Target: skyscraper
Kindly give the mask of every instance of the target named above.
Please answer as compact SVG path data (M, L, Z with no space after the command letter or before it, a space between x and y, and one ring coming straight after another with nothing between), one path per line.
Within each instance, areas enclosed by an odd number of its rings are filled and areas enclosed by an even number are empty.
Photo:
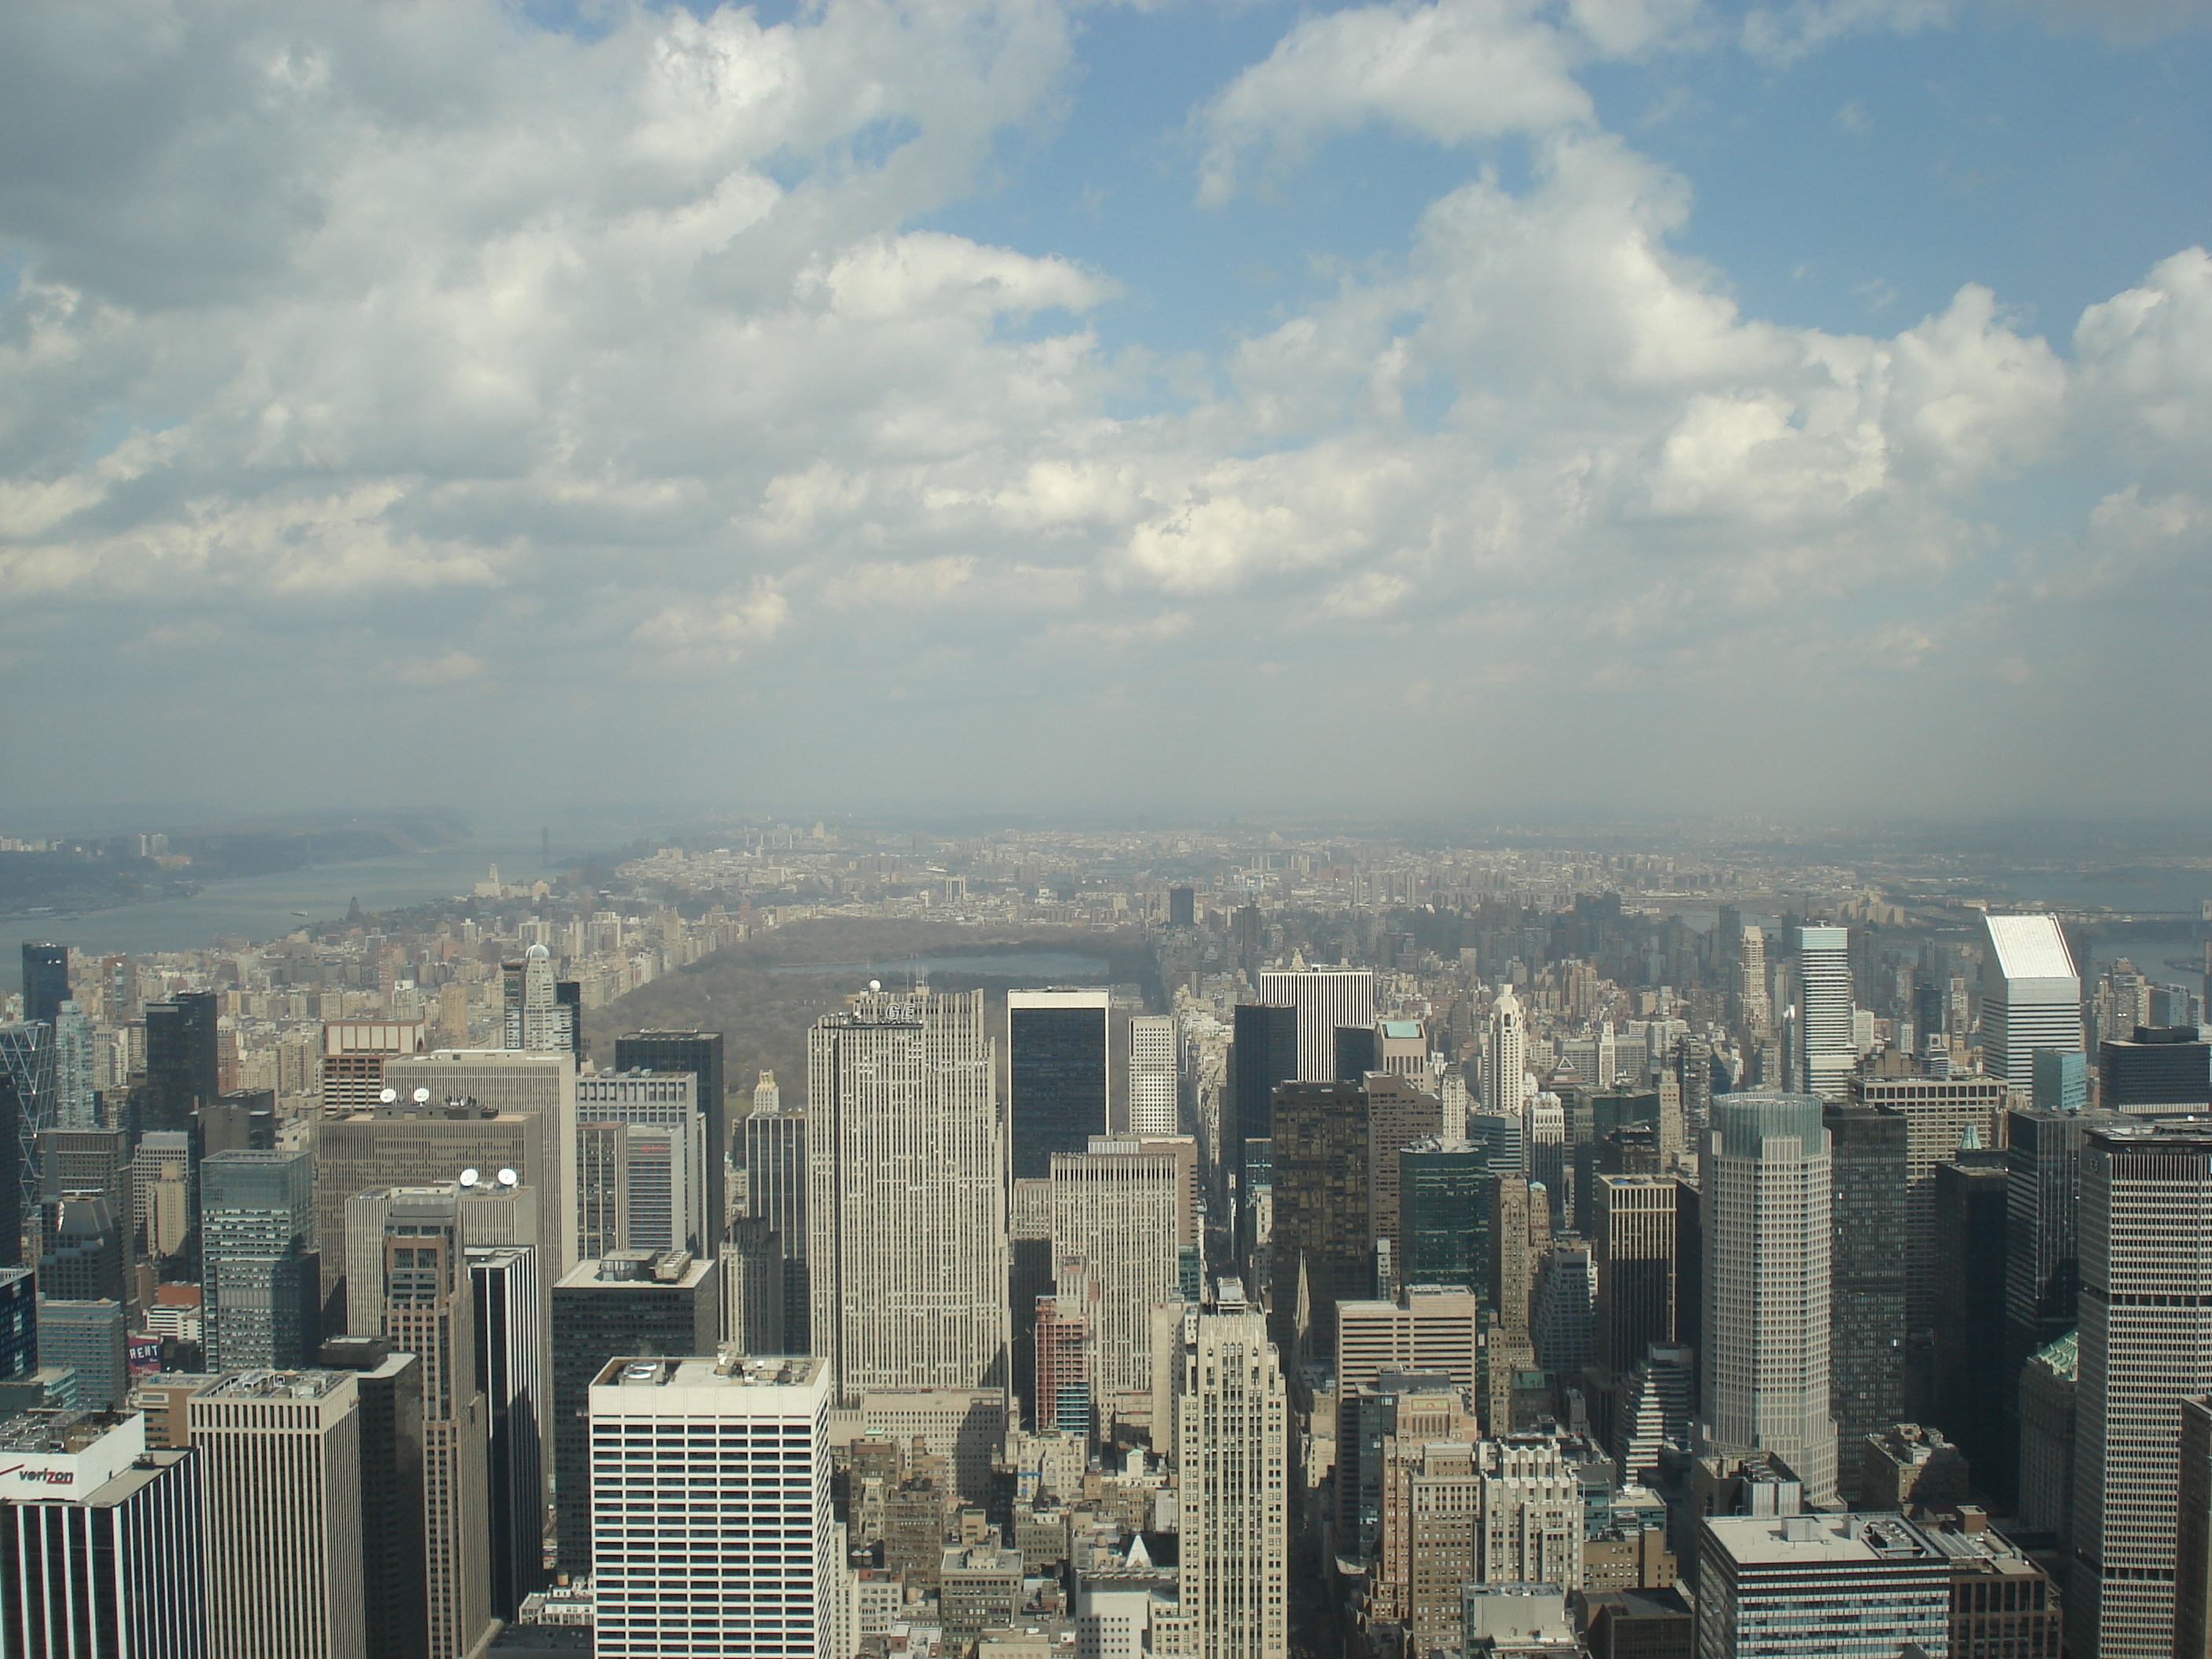
M35 1221L39 1200L38 1136L50 1123L53 1083L52 1027L42 1024L0 1024L0 1267L24 1265L25 1224Z
M292 1370L307 1364L319 1341L320 1299L318 1261L312 1249L314 1170L312 1153L299 1152L228 1152L211 1155L202 1163L203 1339L210 1371L256 1369Z
M2057 920L2049 915L1984 915L1986 945L1982 969L1981 1048L1984 1072L2018 1090L2033 1088L2037 1050L2080 1054L2084 1048L2080 977Z
M557 994L554 965L549 948L541 942L529 945L521 958L501 963L501 979L504 1046L510 1049L539 1052L576 1052L575 1007L561 1000Z
M1174 1374L1176 1478L1181 1518L1181 1598L1176 1610L1178 1651L1191 1659L1286 1659L1288 1650L1287 1419L1285 1389L1277 1348L1268 1341L1265 1319L1244 1302L1238 1283L1224 1279L1212 1304L1188 1310L1181 1322Z
M1238 1004L1233 1012L1229 1122L1224 1132L1224 1161L1236 1174L1233 1221L1238 1259L1250 1267L1249 1253L1255 1250L1258 1197L1246 1176L1249 1147L1256 1141L1264 1148L1271 1137L1274 1089L1297 1076L1297 1014L1294 1009L1257 1004Z
M0 1456L9 1467L0 1477L0 1651L47 1659L104 1659L110 1655L154 1659L194 1659L204 1652L207 1611L202 1559L200 1463L189 1450L147 1449L143 1415L37 1409L0 1424Z
M1735 991L1738 1023L1748 1037L1758 1038L1771 1030L1772 1024L1771 1002L1768 992L1765 935L1761 927L1747 925L1741 929L1739 953L1739 975Z
M1832 1146L1832 1219L1831 1388L1838 1447L1849 1452L1839 1458L1838 1484L1845 1498L1858 1497L1860 1448L1867 1435L1906 1419L1905 1361L1907 1276L1905 1240L1907 1127L1904 1116L1887 1107L1832 1102L1823 1113Z
M1592 1236L1595 1273L1596 1364L1623 1381L1654 1343L1672 1344L1675 1339L1676 1252L1678 1227L1675 1198L1680 1187L1671 1176L1600 1176L1595 1182Z
M1081 1153L1091 1137L1108 1132L1109 993L1105 990L1054 988L1008 992L1010 1153L1013 1178L1048 1178L1053 1153Z
M179 993L167 1002L149 1004L145 1008L146 1063L146 1108L140 1128L167 1131L189 1130L194 1110L221 1095L217 1024L221 998L212 991Z
M982 994L862 994L848 1012L822 1018L809 1033L807 1223L811 1345L827 1361L841 1405L876 1389L1005 1387L1010 1334L1006 1141L994 1101L993 1046L985 1030Z
M1527 1053L1525 1016L1510 984L1500 984L1491 1013L1484 1051L1484 1103L1489 1115L1519 1117L1522 1115ZM1598 1086L1609 1086L1609 1079Z
M1316 1355L1334 1355L1338 1303L1372 1296L1374 1285L1365 1093L1358 1084L1287 1082L1277 1091L1273 1109L1273 1284L1267 1326L1279 1350L1297 1348L1301 1298L1310 1314L1311 1340Z
M1438 1139L1443 1129L1442 1101L1420 1081L1401 1075L1371 1071L1358 1080L1364 1097L1368 1140L1366 1166L1370 1187L1369 1222L1370 1243L1378 1252L1387 1243L1387 1257L1393 1276L1402 1275L1406 1249L1402 1233L1400 1152L1407 1146Z
M389 1338L341 1335L325 1343L318 1354L319 1370L353 1372L356 1384L366 1650L371 1659L427 1659L428 1649L422 1361L411 1354L393 1352Z
M1094 1402L1103 1420L1128 1413L1139 1398L1147 1416L1153 1380L1152 1312L1154 1305L1177 1299L1183 1164L1172 1148L1129 1138L1096 1138L1083 1155L1055 1154L1050 1176L1056 1308L1080 1306L1089 1322L1089 1373Z
M616 1071L690 1072L696 1081L696 1103L704 1121L706 1146L705 1198L707 1238L702 1248L709 1255L719 1243L729 1213L726 1169L731 1144L725 1087L723 1034L718 1031L653 1030L626 1033L617 1037L614 1061Z
M1932 1418L1947 1429L1973 1468L1990 1471L2009 1462L2013 1449L2002 1443L2006 1374L2004 1360L2007 1177L2003 1152L1973 1150L1937 1167L1935 1183L1935 1249L1945 1267L1938 1281L1933 1341Z
M2071 1577L2066 1590L2069 1644L2081 1659L2151 1659L2173 1651L2178 1459L2182 1400L2212 1390L2212 1260L2205 1254L2206 1218L2212 1215L2212 1138L2201 1125L2178 1123L2092 1129L2081 1152L2079 1231L2080 1295Z
M619 1356L609 1361L591 1382L589 1405L596 1653L606 1659L841 1659L831 1638L834 1597L844 1590L845 1564L836 1552L828 1426L831 1386L827 1363L817 1358L753 1357L729 1349L716 1356Z
M192 1447L202 1469L211 1654L228 1659L369 1659L364 1640L363 1535L357 1384L350 1373L324 1371L251 1371L228 1376L191 1396L189 1407Z
M1484 1146L1472 1141L1439 1139L1419 1141L1400 1150L1401 1280L1406 1285L1446 1285L1486 1294L1489 1282L1488 1158Z
M1366 969L1293 967L1287 969L1263 970L1259 976L1259 993L1261 1002L1297 1011L1297 1077L1300 1081L1323 1082L1335 1079L1335 1032L1340 1027L1370 1028L1373 1023L1373 973Z
M1164 1016L1138 1015L1129 1021L1129 1129L1132 1133L1147 1136L1173 1135L1179 1127L1175 1020Z
M63 1004L71 997L68 946L48 942L25 941L21 947L24 1018L27 1023L54 1023Z
M1796 1076L1805 1091L1826 1098L1840 1098L1858 1058L1852 1021L1854 994L1850 959L1850 933L1846 927L1808 926L1799 928L1797 963L1800 989L1796 1030L1798 1048Z
M490 1622L489 1468L489 1412L477 1378L473 1289L463 1239L459 1188L450 1184L393 1189L384 1230L385 1331L396 1349L415 1354L422 1363L428 1647L432 1659L459 1659L477 1648Z
M1922 1530L1898 1514L1807 1515L1777 1516L1710 1516L1698 1526L1697 1651L1700 1659L1792 1659L1838 1654L1891 1656L1948 1652L1952 1596L1950 1560Z
M708 1197L704 1175L708 1153L707 1126L696 1106L696 1075L688 1072L630 1071L579 1077L576 1083L576 1111L579 1126L618 1124L652 1133L621 1136L627 1188L617 1200L628 1211L620 1245L602 1237L598 1248L689 1249L705 1254ZM586 1224L581 1249L590 1249L593 1229ZM650 1169L639 1166L641 1152L650 1158Z
M1898 1244L1906 1273L1906 1317L1911 1332L1926 1332L1935 1316L1936 1285L1946 1267L1936 1251L1934 1226L1935 1170L1939 1164L1957 1156L1962 1146L1994 1147L2001 1133L2006 1085L1992 1077L1968 1074L1947 1078L1919 1073L1879 1075L1859 1073L1847 1079L1844 1097L1856 1105L1893 1110L1905 1120L1906 1138L1903 1228Z
M2098 1050L2099 1103L2101 1109L2145 1117L2203 1115L2212 1108L2212 1048L2196 1025L2159 1027L2135 1025L2128 1037L2100 1039Z
M524 1597L542 1587L550 1417L548 1290L538 1271L538 1252L530 1244L467 1245L466 1261L473 1292L472 1328L477 1388L485 1399L489 1424L488 1490L490 1605L493 1614L512 1623Z
M558 1568L575 1575L592 1571L589 1389L609 1359L619 1356L688 1356L714 1352L720 1322L720 1285L717 1264L675 1251L660 1257L634 1252L580 1263L556 1284L551 1293L553 1447Z
M1831 1403L1832 1152L1819 1098L1811 1095L1735 1095L1717 1097L1701 1160L1701 1214L1706 1238L1702 1328L1706 1346L1700 1441L1722 1454L1775 1453L1800 1477L1810 1502L1827 1503L1835 1492L1838 1449Z

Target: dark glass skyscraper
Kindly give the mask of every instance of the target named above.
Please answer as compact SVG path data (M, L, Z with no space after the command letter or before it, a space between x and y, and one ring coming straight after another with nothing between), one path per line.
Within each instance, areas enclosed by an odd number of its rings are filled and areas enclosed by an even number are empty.
M696 1080L697 1105L705 1120L707 1147L705 1237L702 1251L711 1258L723 1237L728 1209L726 1170L730 1139L725 1091L724 1037L720 1031L636 1030L617 1037L614 1069L690 1073Z
M1424 1140L1399 1150L1401 1226L1404 1246L1400 1277L1405 1285L1452 1285L1481 1292L1486 1286L1489 1249L1488 1158L1484 1146L1468 1141Z
M62 1003L70 999L67 946L46 942L26 942L21 946L22 987L26 1021L53 1024Z
M217 1029L220 1000L215 992L185 992L166 1003L148 1004L145 1012L147 1055L146 1096L140 1130L187 1131L192 1127L194 1112L201 1104L216 1101L220 1094Z
M1102 990L1018 990L1009 993L1009 1114L1012 1179L1049 1179L1053 1153L1083 1154L1091 1137L1107 1133L1109 993Z
M1903 1249L1908 1121L1903 1114L1886 1106L1830 1103L1822 1113L1832 1142L1833 1253L1831 1273L1831 1392L1839 1448L1838 1484L1846 1498L1858 1496L1861 1447L1867 1434L1906 1419L1905 1360L1906 1264Z
M1246 1004L1237 1006L1233 1015L1235 1137L1238 1141L1270 1137L1272 1132L1272 1103L1274 1088L1297 1076L1297 1009L1291 1007Z
M1978 1470L1990 1470L2006 1459L2001 1442L2006 1415L2001 1401L2006 1371L2003 1352L2008 1182L2002 1152L1977 1149L1937 1166L1935 1174L1935 1244L1943 1267L1937 1286L1933 1361L1933 1418Z

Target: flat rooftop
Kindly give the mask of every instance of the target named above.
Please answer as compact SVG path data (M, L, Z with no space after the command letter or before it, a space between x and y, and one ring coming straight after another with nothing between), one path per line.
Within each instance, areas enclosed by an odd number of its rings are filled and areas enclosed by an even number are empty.
M594 1387L618 1386L625 1389L686 1388L801 1388L810 1386L822 1373L826 1361L816 1356L751 1356L733 1353L714 1357L639 1357L611 1359L594 1380Z
M228 1376L197 1396L207 1400L274 1400L286 1398L312 1400L323 1398L343 1385L354 1373L319 1370L293 1371L248 1371Z
M1946 1559L1918 1528L1896 1514L1816 1515L1778 1517L1711 1517L1705 1522L1729 1557L1740 1566L1823 1566L1847 1568L1856 1564L1941 1562Z
M0 1454L71 1454L92 1444L126 1420L127 1414L104 1411L64 1409L33 1409L0 1422Z

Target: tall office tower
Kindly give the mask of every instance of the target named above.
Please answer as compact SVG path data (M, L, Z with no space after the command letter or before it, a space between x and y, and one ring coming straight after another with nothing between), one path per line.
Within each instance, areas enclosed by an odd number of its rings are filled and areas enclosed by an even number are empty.
M422 1365L416 1356L394 1351L385 1337L339 1336L325 1343L318 1353L319 1370L354 1373L356 1389L366 1647L371 1659L427 1659L428 1638L422 1412Z
M428 1053L423 1021L344 1019L325 1021L319 1078L321 1109L325 1115L374 1108L386 1085L385 1068L392 1059ZM459 1035L465 1040L465 1019Z
M785 1348L785 1264L779 1239L766 1220L744 1215L732 1219L717 1256L722 1297L721 1340L752 1352L776 1352Z
M1053 1153L1081 1153L1091 1137L1108 1132L1109 992L1103 990L1057 988L1008 992L1010 1150L1013 1178L1048 1179Z
M151 1131L140 1137L131 1164L133 1209L146 1255L156 1261L176 1255L184 1249L191 1222L194 1193L189 1133ZM6 1189L0 1187L0 1203L5 1203Z
M1132 1133L1148 1136L1174 1135L1179 1125L1175 1020L1164 1016L1139 1015L1131 1018L1128 1029L1129 1061L1129 1127Z
M23 1265L25 1226L37 1226L39 1185L36 1156L39 1133L51 1125L53 1100L53 1052L52 1027L42 1024L0 1024L0 1266Z
M1626 1480L1647 1481L1659 1472L1665 1450L1688 1450L1691 1425L1695 1413L1695 1354L1686 1346L1654 1344L1630 1373L1616 1412L1613 1449Z
M741 1122L748 1216L769 1226L775 1237L780 1279L779 1352L810 1352L811 1292L806 1271L808 1167L805 1113L802 1109L783 1113L777 1103L781 1095L771 1093L768 1109L757 1109ZM765 1086L775 1091L771 1073Z
M189 1409L192 1450L201 1462L210 1659L370 1659L366 1645L359 1389L350 1372L248 1371L226 1376L191 1396Z
M1397 1258L1401 1282L1407 1285L1455 1286L1482 1294L1489 1285L1489 1166L1485 1147L1469 1140L1437 1139L1414 1142L1398 1154L1401 1253Z
M73 1300L41 1296L38 1298L36 1335L40 1366L70 1366L76 1374L76 1405L89 1409L121 1409L128 1394L130 1381L124 1308L114 1300Z
M1297 1076L1297 1010L1256 1004L1239 1004L1234 1010L1230 1065L1231 1120L1225 1133L1224 1159L1235 1172L1234 1218L1237 1258L1249 1266L1255 1243L1255 1197L1244 1176L1249 1144L1271 1139L1273 1091Z
M0 1382L12 1382L28 1376L38 1368L36 1278L33 1270L27 1267L0 1267Z
M1364 1076L1362 1085L1366 1102L1370 1237L1378 1247L1387 1243L1392 1267L1401 1272L1407 1251L1403 1234L1399 1153L1407 1146L1439 1138L1443 1127L1441 1099L1425 1087L1425 1080L1373 1071Z
M1190 927L1195 926L1196 911L1194 890L1185 885L1169 889L1169 921L1170 927Z
M1860 1447L1868 1435L1907 1419L1904 1364L1906 1324L1907 1265L1900 1247L1905 1224L1907 1124L1902 1115L1887 1107L1831 1103L1822 1114L1832 1146L1833 1248L1831 1273L1831 1395L1839 1449L1848 1449L1838 1468L1839 1489L1847 1499L1859 1497Z
M1287 1414L1282 1366L1261 1313L1245 1303L1237 1281L1223 1280L1211 1305L1187 1310L1176 1335L1173 1443L1181 1523L1178 1651L1192 1659L1286 1659L1288 1653Z
M514 1166L521 1181L539 1191L549 1209L542 1218L548 1271L563 1271L574 1261L579 1222L574 1160L577 1140L577 1067L571 1054L485 1049L444 1051L386 1060L386 1077L398 1102L434 1105L454 1101L471 1102L477 1113L518 1114L544 1120L544 1166L524 1167L509 1159L464 1158L457 1164L361 1183L348 1192L373 1185L398 1185L451 1179L465 1166L487 1171ZM682 1066L647 1068L680 1071Z
M97 1196L105 1200L121 1243L125 1267L132 1258L138 1231L134 1187L125 1130L57 1127L45 1131L40 1137L38 1157L42 1201L49 1206L73 1197ZM136 1286L126 1285L119 1295L135 1307Z
M546 1286L538 1271L538 1253L531 1244L469 1245L465 1249L471 1287L476 1384L485 1401L489 1415L488 1489L490 1604L493 1615L512 1623L523 1597L541 1588L549 1481L544 1435L550 1421L550 1353ZM464 1211L464 1237L470 1236L471 1217Z
M0 1455L9 1467L0 1477L0 1651L47 1659L197 1659L205 1652L207 1607L202 1563L200 1465L190 1451L147 1449L143 1415L36 1409L0 1423Z
M1373 1286L1365 1096L1359 1085L1298 1081L1279 1087L1273 1104L1273 1255L1275 1290L1269 1314L1269 1329L1279 1351L1294 1352L1297 1346L1301 1275L1314 1355L1334 1355L1337 1303L1370 1296Z
M1370 1072L1380 1070L1377 1031L1372 1027L1340 1027L1334 1033L1332 1080L1358 1082Z
M70 1130L91 1131L100 1128L99 1097L94 1084L95 1037L93 1024L75 1001L64 1001L52 1023L54 1060L54 1124Z
M1900 1240L1906 1273L1906 1316L1910 1332L1926 1333L1934 1316L1937 1281L1944 1266L1935 1252L1933 1208L1936 1167L1956 1156L1962 1146L1994 1147L1999 1143L2007 1086L1996 1078L1968 1074L1943 1079L1923 1074L1885 1075L1860 1074L1849 1079L1846 1098L1854 1105L1893 1109L1906 1121L1904 1228Z
M465 1251L459 1187L447 1184L393 1189L384 1231L385 1333L396 1349L415 1354L423 1365L423 1438L428 1644L432 1659L462 1659L483 1639L490 1619L489 1537L489 1407L477 1380L473 1286Z
M1480 1486L1477 1577L1489 1583L1552 1583L1573 1590L1583 1583L1583 1500L1577 1475L1555 1444L1492 1439L1480 1444L1477 1462Z
M1831 1395L1832 1158L1820 1099L1811 1095L1738 1095L1719 1098L1700 1162L1705 1249L1703 1330L1705 1346L1701 1440L1724 1455L1771 1451L1799 1475L1809 1503L1829 1503L1836 1489L1837 1448Z
M2069 1645L2084 1659L2145 1659L2172 1651L2177 1450L2181 1400L2212 1390L2212 1267L2204 1252L2205 1218L2212 1213L2212 1136L2200 1125L2177 1123L2092 1129L2080 1156L2079 1257L2081 1282L2071 1577L2067 1591Z
M2178 1518L2176 1549L2174 1651L2176 1659L2212 1659L2212 1396L2193 1396L2181 1401L2177 1494Z
M319 1339L319 1267L310 1245L313 1220L314 1170L312 1153L299 1152L230 1152L211 1155L201 1164L204 1340L210 1371L297 1368L307 1364Z
M2051 1112L2079 1114L2087 1106L2087 1058L2081 1053L2063 1054L2050 1050L2038 1050L2034 1057L2033 1100L2035 1109Z
M574 1575L592 1571L588 1412L590 1384L610 1359L617 1356L688 1356L714 1352L720 1322L720 1285L717 1264L675 1252L659 1257L627 1251L599 1261L581 1261L556 1285L551 1295L553 1464L559 1571Z
M1484 1148L1491 1171L1527 1174L1526 1123L1521 1114L1507 1116L1485 1113L1470 1113L1466 1119L1467 1138Z
M630 1196L629 1183L630 1125L618 1121L580 1123L576 1152L579 1227L576 1248L580 1258L594 1258L629 1247Z
M826 1358L841 1405L879 1389L1004 1388L1007 1380L1009 1258L1006 1218L1006 1143L994 1100L993 1046L985 1030L982 994L863 994L848 1012L825 1017L809 1032L807 1254L812 1301L809 1331L814 1350Z
M1372 972L1367 969L1298 968L1263 971L1258 978L1261 1002L1297 1011L1297 1079L1308 1082L1334 1080L1335 1032L1340 1027L1371 1027L1374 1021Z
M24 941L21 947L24 1018L27 1023L55 1023L63 1004L71 999L68 946L47 942Z
M1804 1091L1826 1098L1841 1098L1856 1066L1857 1053L1852 1018L1854 994L1850 959L1850 934L1847 927L1809 926L1799 928L1796 1078Z
M2098 1050L2099 1103L2101 1109L2142 1117L2203 1115L2212 1109L2212 1050L2197 1026L2154 1027L2139 1024L2131 1028L2131 1037L2100 1039Z
M627 1137L627 1199L631 1215L626 1243L631 1248L688 1248L702 1254L708 1231L705 1167L708 1156L707 1126L696 1106L696 1078L690 1073L632 1071L578 1077L576 1083L576 1116L580 1126L617 1123L655 1133ZM652 1160L649 1172L638 1163L641 1152ZM647 1231L639 1231L639 1218L646 1218ZM650 1182L649 1193L641 1189L641 1181Z
M1932 1419L1944 1428L1975 1470L1990 1472L2009 1464L2014 1449L2003 1443L2007 1376L2004 1352L2008 1176L2002 1152L1966 1152L1936 1170L1935 1249L1944 1267L1938 1284L1933 1344Z
M2024 1092L2033 1087L2036 1051L2083 1052L2081 980L2057 920L2049 915L1984 915L1986 946L1982 966L1981 1044L1984 1073Z
M166 1003L148 1004L145 1009L146 1095L142 1129L187 1130L193 1113L201 1104L215 1100L222 1092L218 1048L219 995L213 991L180 993Z
M521 958L501 963L501 979L504 1047L509 1049L576 1054L575 1007L560 1000L556 989L555 968L549 948L541 942L529 945Z
M1595 1272L1595 1364L1603 1370L1623 1380L1654 1343L1666 1345L1675 1341L1676 1251L1678 1237L1677 1183L1673 1178L1644 1176L1600 1176L1595 1184L1591 1237Z
M1393 1075L1415 1079L1434 1092L1437 1089L1426 1030L1419 1019L1387 1019L1376 1021L1374 1030L1376 1046L1376 1069Z
M757 1358L730 1349L701 1357L618 1356L603 1366L588 1389L596 1652L605 1659L847 1659L831 1644L832 1599L843 1587L845 1565L835 1551L828 1423L832 1387L827 1363L817 1358Z
M1083 1277L1084 1261L1079 1257L1061 1264L1054 1283L1066 1287L1036 1299L1033 1324L1035 1403L1033 1415L1037 1428L1079 1437L1086 1445L1094 1436L1090 1343L1095 1310L1095 1287Z
M518 1182L550 1201L541 1221L547 1273L564 1260L578 1198L574 1186L555 1187L568 1178L568 1165L556 1159L549 1144L556 1121L547 1113L489 1111L477 1100L463 1096L454 1100L402 1098L320 1123L317 1150L316 1240L326 1315L335 1320L349 1272L346 1209L349 1197L366 1192L455 1179L463 1170L515 1171ZM356 1334L376 1334L374 1320L364 1324L346 1312L342 1328ZM543 1056L516 1056L536 1063Z
M42 1294L64 1299L126 1301L127 1253L120 1229L105 1196L96 1194L59 1200L45 1206L45 1251L38 1268Z
M1921 1529L1896 1514L1808 1514L1783 1516L1707 1517L1698 1525L1697 1652L1700 1659L1798 1659L1798 1656L1939 1654L1950 1652L1951 1565L1947 1554Z
M1011 1352L1012 1389L1032 1426L1036 1426L1039 1401L1036 1328L1040 1306L1052 1297L1055 1276L1052 1243L1052 1188L1050 1181L1022 1180L1012 1182L1009 1229Z
M1531 1343L1540 1369L1577 1376L1594 1362L1595 1278L1589 1245L1564 1240L1553 1243L1540 1260L1537 1288L1530 1328Z
M1149 1412L1153 1382L1152 1312L1154 1305L1179 1299L1178 1248L1184 1175L1182 1162L1172 1148L1128 1138L1095 1138L1084 1155L1054 1154L1050 1175L1055 1307L1081 1306L1088 1318L1091 1396L1102 1423Z
M726 1171L730 1147L730 1130L725 1088L723 1033L717 1031L651 1030L629 1032L617 1036L614 1062L616 1071L688 1072L696 1079L696 1103L705 1123L706 1158L705 1206L708 1235L702 1249L711 1255L726 1223L729 1204Z
M1494 1176L1491 1204L1492 1255L1490 1266L1488 1301L1495 1313L1498 1329L1525 1341L1532 1310L1537 1257L1531 1247L1531 1226L1535 1215L1545 1208L1542 1189L1519 1176L1509 1173Z
M1527 1038L1524 1013L1509 983L1499 986L1489 1019L1484 1052L1484 1105L1491 1115L1522 1116L1526 1079Z
M1740 969L1736 992L1738 1024L1747 1036L1757 1037L1772 1030L1772 1015L1768 993L1764 931L1756 926L1747 926L1741 929L1739 953Z

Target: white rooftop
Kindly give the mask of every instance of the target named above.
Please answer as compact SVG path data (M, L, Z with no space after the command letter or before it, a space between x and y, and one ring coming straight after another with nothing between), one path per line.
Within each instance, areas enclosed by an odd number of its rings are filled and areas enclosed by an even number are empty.
M2065 979L2076 977L2076 970L2058 922L2048 915L1991 915L1984 917L1990 944L2002 974L2008 979Z

